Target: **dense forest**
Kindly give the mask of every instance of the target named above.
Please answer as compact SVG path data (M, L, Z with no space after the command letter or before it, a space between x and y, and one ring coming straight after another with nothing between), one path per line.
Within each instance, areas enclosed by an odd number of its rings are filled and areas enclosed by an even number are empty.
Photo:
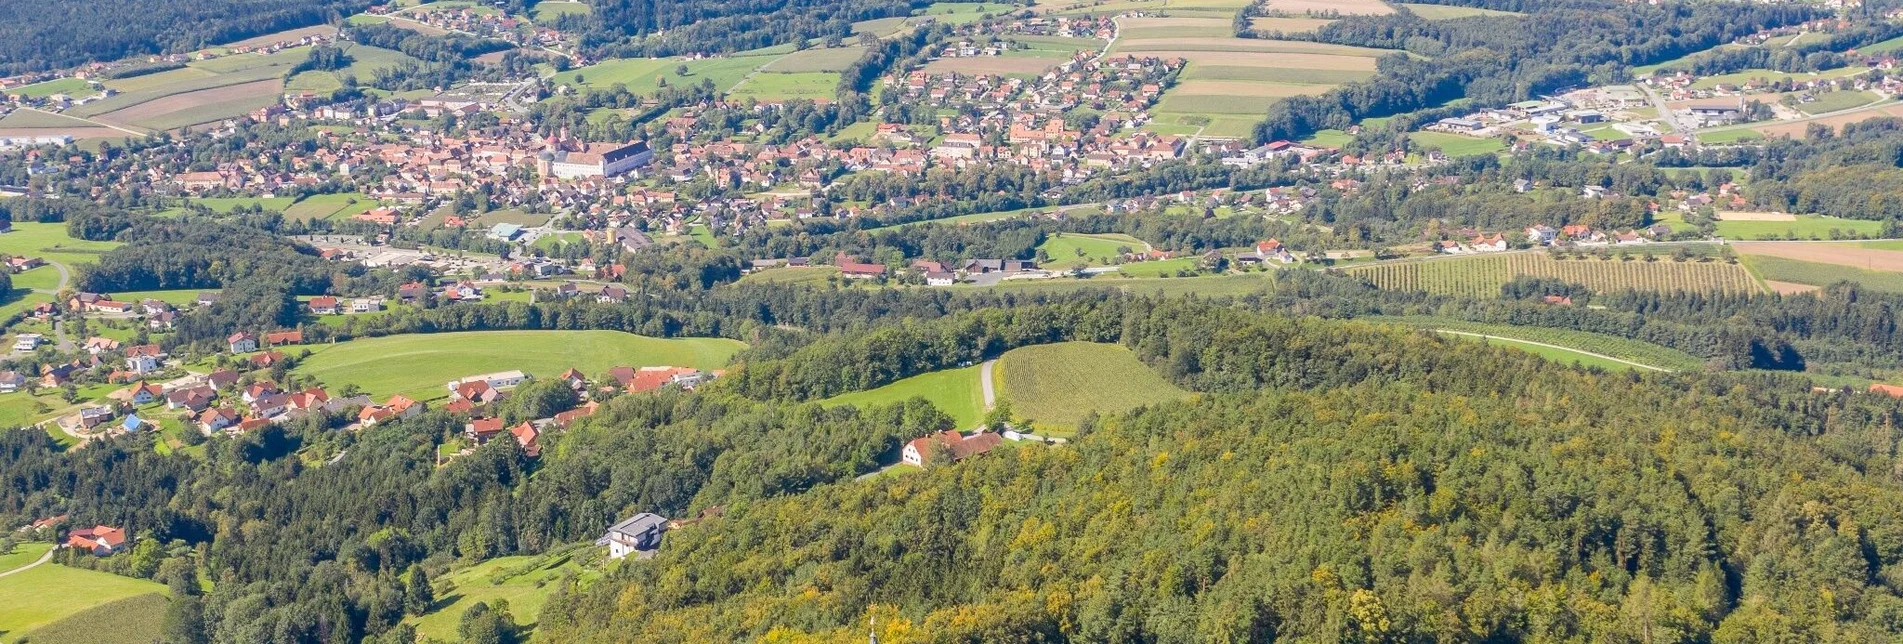
M27 0L0 0L0 74L60 69L94 61L111 61L144 54L185 52L280 31L341 20L374 4L371 0L146 0L131 2L115 0L62 0L58 2L35 2Z

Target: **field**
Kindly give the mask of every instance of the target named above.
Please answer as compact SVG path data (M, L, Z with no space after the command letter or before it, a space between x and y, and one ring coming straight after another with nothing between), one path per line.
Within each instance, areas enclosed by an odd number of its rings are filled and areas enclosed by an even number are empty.
M1864 73L1868 70L1860 66L1852 66L1814 74L1806 73L1782 72L1766 69L1748 69L1731 73L1701 77L1691 85L1696 89L1711 89L1721 84L1732 85L1741 85L1754 80L1772 81L1785 80L1803 80L1815 78L1828 78L1848 76Z
M1334 21L1330 19L1275 17L1258 17L1251 19L1250 28L1258 32L1274 32L1295 33L1313 31Z
M368 196L357 193L311 195L299 200L293 205L282 209L287 219L292 219L306 221L318 219L326 219L348 213L353 215L357 211L366 210L375 206L376 202Z
M1636 256L1630 260L1571 259L1558 261L1539 251L1377 264L1348 268L1347 273L1365 278L1380 288L1477 297L1495 297L1501 287L1516 276L1551 277L1583 285L1601 292L1625 290L1720 292L1754 292L1760 289L1744 267L1717 261L1676 262L1665 256L1650 262Z
M1743 261L1760 277L1768 281L1815 286L1824 286L1841 281L1849 281L1871 290L1903 294L1903 273L1861 268L1839 264L1808 261L1765 255L1747 255ZM1787 287L1779 292L1795 292L1801 289Z
M36 560L46 552L52 548L53 544L49 543L19 543L12 553L0 555L0 572L9 571L31 563Z
M1840 130L1843 125L1862 121L1874 118L1903 116L1903 104L1887 103L1875 106L1823 117L1781 122L1753 127L1744 131L1755 131L1765 136L1785 136L1795 138L1801 138L1807 135L1808 129L1812 124L1820 124L1828 126L1834 130ZM1713 141L1707 133L1700 133L1699 137L1701 141ZM1727 133L1740 130L1724 130Z
M1550 344L1635 362L1666 370L1695 371L1702 369L1703 361L1692 355L1663 346L1617 336L1568 329L1473 322L1449 318L1421 316L1401 317L1375 316L1359 320L1395 324L1412 327L1480 334ZM1630 365L1613 362L1610 368L1629 369ZM1533 348L1546 349L1535 345L1526 345ZM1575 352L1572 357L1582 357Z
M584 2L551 2L538 2L532 8L532 19L538 22L551 21L561 16L570 15L588 15L592 9Z
M546 213L537 214L512 209L487 212L480 215L474 220L475 224L481 226L492 226L505 223L514 224L525 227L538 227L547 224L553 215Z
M1394 9L1380 0L1270 0L1267 5L1271 11L1294 15L1337 13L1343 15L1384 15L1394 13Z
M1441 149L1442 153L1450 157L1456 157L1494 153L1505 149L1505 144L1497 138L1483 138L1438 132L1421 132L1409 133L1410 140L1418 146Z
M147 644L161 639L167 600L163 594L149 593L103 603L67 616L57 621L22 635L34 642L87 642L91 644Z
M68 110L73 115L113 124L156 129L169 129L217 121L238 116L276 101L284 89L283 76L288 69L308 57L308 48L299 47L267 55L243 54L190 63L185 68L125 79L106 81L107 86L117 89L121 94Z
M44 98L58 94L64 94L74 98L80 98L97 92L90 89L87 81L76 78L67 77L20 87L5 91L4 94L24 96L31 98Z
M1844 110L1862 106L1872 103L1881 99L1877 94L1866 91L1845 91L1822 92L1815 95L1813 102L1797 104L1798 109L1809 115L1815 115Z
M291 78L286 85L286 91L331 92L342 88L342 77L351 76L367 83L379 69L393 68L409 62L416 62L414 58L397 51L353 43L344 43L345 52L354 60L348 67L337 71L308 71Z
M67 234L65 224L53 223L15 222L12 232L0 234L0 254L38 256L52 262L73 265L93 263L99 254L120 246L118 242L98 242L74 239Z
M985 15L998 15L1016 9L1014 5L995 3L938 2L928 6L916 15L929 16L940 22L956 25L967 24L981 20Z
M561 585L558 581L570 574L591 578L600 574L585 570L572 559L573 551L567 554L553 554L538 556L510 556L488 560L435 579L437 608L424 616L406 619L418 629L418 640L430 639L447 641L455 638L462 614L476 603L507 600L515 620L521 626L532 628L546 600Z
M740 82L756 69L775 60L774 56L755 56L712 57L695 61L677 58L661 59L615 59L557 74L552 80L557 84L596 89L606 89L620 83L635 93L652 93L660 87L656 79L664 79L669 84L699 83L704 79L710 80L719 88L725 90ZM689 72L685 77L677 75L677 67L686 66Z
M50 136L67 135L76 139L128 137L132 135L127 132L71 117L28 109L19 109L0 119L0 136Z
M797 99L831 99L835 94L840 78L837 72L814 72L778 73L760 72L745 78L729 92L734 99L755 98L763 102L773 102Z
M953 418L960 429L974 429L982 420L984 412L980 374L981 366L975 366L937 371L903 379L875 389L845 394L821 401L823 405L853 405L861 407L892 404L918 397L922 397Z
M12 643L32 635L32 631L94 607L130 597L162 593L166 587L154 582L49 563L0 579L0 630ZM55 641L32 636L34 642Z
M1839 265L1866 270L1892 272L1903 272L1903 250L1893 250L1881 246L1873 247L1855 243L1745 243L1733 244L1738 253L1748 256L1766 256L1800 261Z
M1783 221L1760 219L1739 219L1737 215L1720 214L1716 226L1717 235L1730 239L1761 240L1796 239L1826 240L1832 238L1832 232L1870 236L1880 234L1882 227L1881 222L1869 220L1856 220L1818 215L1806 215L1786 216L1789 220Z
M1119 345L1077 342L1069 342L1020 348L1007 352L999 359L994 376L1000 399L1009 402L1016 418L1029 421L1038 432L1066 433L1074 431L1090 412L1105 414L1121 412L1140 406L1179 400L1189 395L1165 379L1153 369L1139 361L1133 352Z
M839 270L832 266L814 266L810 267L784 267L754 272L744 276L736 283L800 284L813 285L825 285L831 277L839 275Z
M1099 234L1059 233L1048 238L1037 248L1045 253L1053 267L1067 267L1080 261L1092 266L1106 266L1114 263L1121 253L1119 249L1127 249L1140 252L1150 247L1147 243L1128 235L1118 234Z
M1407 9L1421 18L1429 20L1444 20L1480 16L1524 15L1520 13L1450 5L1416 4L1403 3L1398 5Z
M481 331L432 334L414 334L359 339L333 345L314 346L315 353L296 369L299 374L313 376L331 389L355 384L378 400L399 393L421 401L445 397L444 383L463 377L517 368L537 377L552 377L571 367L595 376L614 366L684 366L710 370L723 367L745 345L733 340L709 338L659 339L612 331Z
M787 73L814 72L837 72L846 69L865 55L865 48L857 46L833 48L817 48L800 51L780 57L758 68L762 72Z

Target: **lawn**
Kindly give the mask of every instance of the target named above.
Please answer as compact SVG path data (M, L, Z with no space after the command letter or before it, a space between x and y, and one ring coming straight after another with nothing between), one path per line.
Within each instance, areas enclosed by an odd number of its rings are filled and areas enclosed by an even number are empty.
M719 244L718 240L710 228L706 225L697 223L690 226L688 230L689 236L704 247L710 249L718 248Z
M493 603L497 600L507 600L515 621L526 629L533 627L546 600L561 584L557 582L569 574L591 577L598 576L598 572L584 570L573 558L572 553L535 556L510 556L488 560L435 579L437 608L426 615L405 619L417 628L419 642L426 639L447 640L455 638L462 614L477 602Z
M1123 249L1138 253L1148 248L1148 244L1131 236L1122 234L1103 234L1057 233L1045 240L1037 248L1045 253L1052 268L1066 268L1080 261L1090 266L1105 266L1113 264L1120 256Z
M1820 215L1797 215L1795 221L1717 221L1716 228L1718 235L1732 239L1830 239L1831 230L1868 236L1876 236L1882 231L1882 222L1871 220L1856 220Z
M1113 414L1141 406L1179 400L1189 395L1138 360L1133 352L1119 345L1079 342L1069 342L1020 348L1005 353L1000 359L994 374L1001 399L1009 402L1016 418L1029 421L1036 432L1072 433L1089 413Z
M49 543L22 543L17 545L12 553L0 555L0 572L9 571L31 563L36 560L46 552L52 548L53 544Z
M58 288L59 270L51 264L12 275L13 286L17 289L32 289L41 291L52 292Z
M853 405L861 407L894 404L916 397L922 397L953 418L961 429L975 428L982 420L984 410L981 383L981 366L974 366L933 372L907 378L875 389L845 394L821 401L823 405Z
M520 369L535 377L551 378L572 366L592 376L615 366L681 366L709 369L723 368L735 353L746 346L738 341L715 338L660 339L613 331L480 331L431 334L412 334L360 339L313 348L317 351L295 370L300 374L312 376L333 389L355 384L377 400L398 393L421 401L446 397L445 382L488 372Z
M129 597L164 592L165 586L154 582L55 564L46 564L5 578L0 583L0 630L13 642L34 630L93 607Z
M1457 157L1493 153L1505 149L1505 144L1496 138L1482 138L1438 132L1414 132L1409 134L1409 138L1415 145L1430 148L1438 148L1448 157Z
M96 262L98 255L121 245L117 242L100 242L75 239L67 235L65 223L14 222L12 232L0 234L0 254L34 256L71 266Z
M147 593L98 604L21 635L33 642L86 642L90 644L148 644L162 639L164 616L167 600L163 594Z

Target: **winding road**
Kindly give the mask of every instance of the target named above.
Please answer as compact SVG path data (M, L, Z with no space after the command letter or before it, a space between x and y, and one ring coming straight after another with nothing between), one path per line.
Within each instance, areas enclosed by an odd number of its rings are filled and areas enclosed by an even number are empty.
M0 577L4 577L23 572L46 563L51 559L56 548L49 548L44 554L34 561L28 564L8 571L0 572Z

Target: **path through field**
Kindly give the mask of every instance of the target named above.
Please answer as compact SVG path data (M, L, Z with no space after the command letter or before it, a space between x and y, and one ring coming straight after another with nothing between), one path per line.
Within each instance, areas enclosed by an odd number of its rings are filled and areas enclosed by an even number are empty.
M1668 373L1672 370L1570 347L1516 338L1434 328L1435 332L1464 336L1508 341L1533 345L1581 354L1611 361L1643 369Z
M29 570L46 563L51 559L56 548L50 548L33 562L15 569L6 571L0 572L0 577L4 577Z
M988 411L994 408L995 395L994 374L997 359L993 358L984 362L981 367L981 385L984 409Z

